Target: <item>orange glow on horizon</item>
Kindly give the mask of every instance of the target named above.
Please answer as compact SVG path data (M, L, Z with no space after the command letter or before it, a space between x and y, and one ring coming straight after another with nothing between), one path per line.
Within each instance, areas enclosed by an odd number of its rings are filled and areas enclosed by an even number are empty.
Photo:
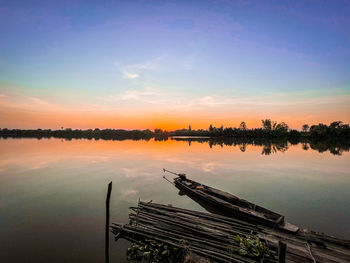
M97 128L104 129L108 128L115 129L149 129L153 130L157 128L170 131L178 129L186 129L191 125L192 130L203 129L208 129L210 124L216 127L239 127L240 122L245 121L248 128L257 128L261 127L261 120L269 118L278 122L284 122L288 124L290 128L300 130L303 124L307 124L311 125L321 123L329 124L331 122L340 120L346 123L350 122L349 111L344 107L339 110L319 109L317 113L306 115L299 110L291 113L285 112L272 112L266 111L266 114L253 109L246 112L238 113L231 111L226 111L222 113L218 111L207 114L208 111L202 111L174 112L167 112L152 114L146 110L142 113L137 114L129 112L129 113L101 111L58 110L40 109L9 108L0 105L0 128L39 129L62 129L60 127L76 129L92 129Z
M346 123L350 122L348 116L342 116L332 117L332 115L309 119L303 119L297 116L289 117L270 116L262 117L251 117L247 118L243 117L237 118L238 117L218 116L215 121L215 118L208 119L202 116L198 116L191 119L180 116L174 117L161 116L151 117L134 116L126 117L121 116L73 113L69 114L62 113L58 114L54 113L43 113L16 111L9 114L0 109L0 113L2 117L0 121L0 128L7 128L34 129L40 128L45 129L62 129L60 127L76 129L91 129L98 128L103 129L107 128L116 129L120 128L129 130L134 129L149 129L153 130L157 128L170 131L178 129L188 129L190 124L193 130L202 129L208 129L211 123L215 127L239 127L241 121L245 121L248 128L257 128L261 127L261 120L267 118L280 122L284 121L290 128L297 129L301 129L301 126L306 123L310 125L314 124L323 123L328 124L333 121L341 120Z
M186 129L191 125L192 130L207 129L211 124L216 127L238 127L241 122L245 121L248 128L256 128L261 127L261 120L268 118L275 121L287 123L290 128L300 130L303 124L311 125L321 123L328 124L334 121L350 122L350 95L331 95L320 97L313 93L306 98L300 95L286 94L280 98L277 94L275 97L257 96L247 102L245 97L230 98L210 96L184 101L192 101L194 105L187 103L180 103L172 105L172 96L163 97L159 98L159 104L141 100L134 100L136 95L141 97L142 93L127 97L117 103L110 102L106 99L95 104L89 103L82 98L78 98L73 102L56 101L47 98L24 96L18 93L5 92L0 94L0 128L37 129L59 129L63 128L82 129L106 128L115 129L149 129L153 130L157 128L170 131L178 129ZM175 99L181 100L174 93Z

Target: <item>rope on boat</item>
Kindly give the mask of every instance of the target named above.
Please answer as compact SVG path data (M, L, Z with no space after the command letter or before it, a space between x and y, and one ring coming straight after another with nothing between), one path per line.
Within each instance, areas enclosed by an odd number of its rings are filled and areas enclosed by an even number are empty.
M164 179L173 185L176 185L168 179L164 176L163 175L163 179Z
M180 175L176 173L168 170L164 168L163 169L164 174L166 172L173 174L177 176L178 176Z

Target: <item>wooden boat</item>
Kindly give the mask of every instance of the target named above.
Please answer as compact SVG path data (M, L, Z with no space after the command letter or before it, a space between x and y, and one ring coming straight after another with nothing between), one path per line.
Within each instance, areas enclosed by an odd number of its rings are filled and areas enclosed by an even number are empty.
M245 200L223 191L207 186L186 178L186 174L176 174L179 176L173 179L176 187L185 193L187 193L207 203L212 205L228 214L254 222L259 224L266 225L291 232L298 232L300 228L284 220L284 216Z

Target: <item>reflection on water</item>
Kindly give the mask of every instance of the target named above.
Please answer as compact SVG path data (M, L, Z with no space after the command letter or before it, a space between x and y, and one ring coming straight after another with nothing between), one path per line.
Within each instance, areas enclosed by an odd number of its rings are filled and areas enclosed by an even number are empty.
M177 189L162 179L162 167L186 173L188 177L231 193L285 215L287 220L294 224L346 238L350 238L348 223L350 219L350 177L349 166L350 154L342 149L342 155L334 155L328 150L322 153L310 149L324 149L311 143L287 144L274 143L266 144L237 143L230 145L224 143L188 140L182 139L162 141L134 141L74 140L68 141L56 139L14 139L0 140L0 262L100 262L104 260L104 243L105 203L107 184L113 180L113 189L111 199L111 221L126 222L128 217L128 207L136 204L138 198L191 209L203 210L202 207L186 196L178 196ZM116 243L111 241L111 261L125 262L125 248L129 245L121 240Z
M271 140L263 139L253 139L231 138L220 138L198 137L173 137L172 140L181 141L187 141L190 147L192 142L207 143L210 148L217 145L222 146L238 146L242 152L245 152L247 145L260 146L262 147L262 155L269 155L273 153L288 151L289 145L295 145L302 144L302 149L306 151L310 149L315 150L321 153L327 151L334 155L342 155L343 152L349 152L350 148L350 141L346 140L328 140L306 141L289 141L286 139L275 139ZM168 140L166 138L162 140Z

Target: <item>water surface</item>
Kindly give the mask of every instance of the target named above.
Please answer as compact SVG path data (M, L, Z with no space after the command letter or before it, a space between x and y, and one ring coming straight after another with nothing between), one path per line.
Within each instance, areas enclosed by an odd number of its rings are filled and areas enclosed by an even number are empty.
M0 139L0 262L104 262L104 223L106 190L108 182L113 181L113 189L111 199L111 221L127 222L128 207L136 204L138 199L157 202L192 209L204 210L200 206L186 196L179 196L177 189L163 179L162 168L186 173L190 178L232 193L285 215L288 221L305 228L323 232L350 239L350 154L346 152L339 156L326 152L322 153L309 149L301 144L288 146L288 150L268 155L264 154L264 147L249 145L223 146L215 145L210 148L208 143L204 143L169 140L165 141L133 141L73 140L69 141L56 139ZM113 242L111 237L111 262L125 262L125 252L126 242Z

